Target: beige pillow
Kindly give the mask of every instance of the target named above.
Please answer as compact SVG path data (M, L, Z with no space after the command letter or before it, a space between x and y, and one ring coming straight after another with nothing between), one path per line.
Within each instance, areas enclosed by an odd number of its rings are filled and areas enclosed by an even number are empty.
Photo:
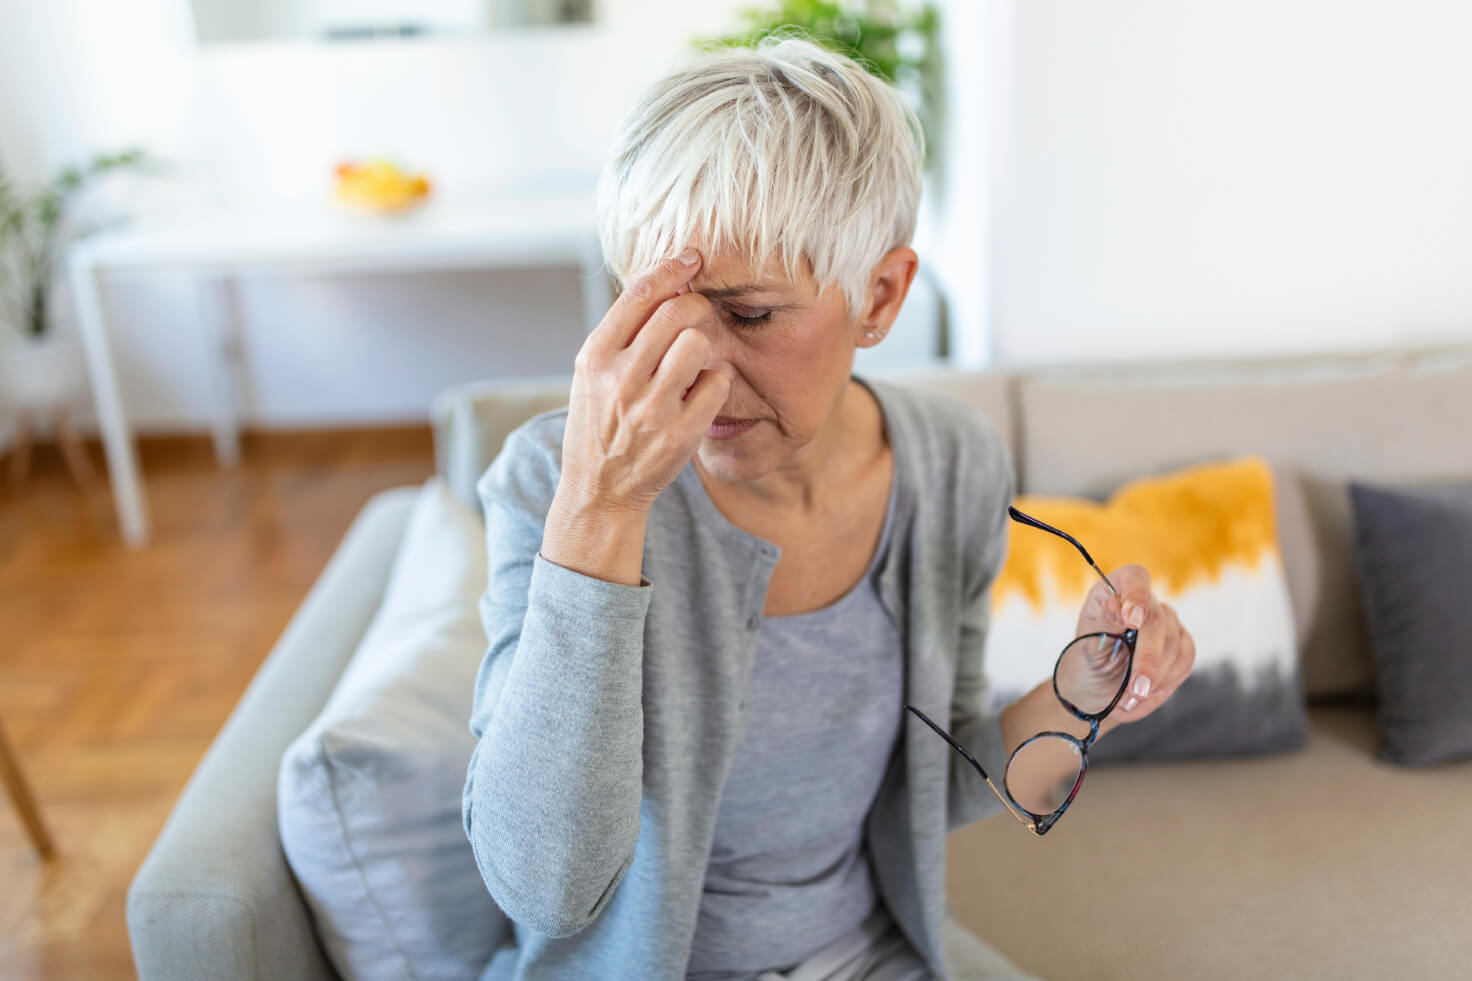
M476 977L510 928L483 885L461 819L461 800L467 767L475 744L468 728L472 690L486 644L477 608L487 577L483 523L436 478L430 479L415 502L381 607L329 701L315 721L286 750L279 773L278 808L281 839L290 865L307 900L323 945L344 979Z

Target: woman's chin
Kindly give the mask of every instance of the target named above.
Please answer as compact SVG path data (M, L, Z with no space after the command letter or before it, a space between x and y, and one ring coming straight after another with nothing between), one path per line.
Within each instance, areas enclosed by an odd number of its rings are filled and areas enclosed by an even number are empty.
M739 438L735 440L706 438L702 440L696 455L702 468L708 475L724 482L734 483L754 480L768 473L773 468L762 464L765 454L754 452L755 447L743 447Z

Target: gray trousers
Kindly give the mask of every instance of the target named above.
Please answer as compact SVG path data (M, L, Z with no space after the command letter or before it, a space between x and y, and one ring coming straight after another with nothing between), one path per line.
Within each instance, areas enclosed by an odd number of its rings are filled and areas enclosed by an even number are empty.
M877 904L873 913L857 928L815 953L798 965L783 972L768 971L759 975L757 981L934 981L882 904ZM951 918L944 927L944 955L952 981L1034 981Z

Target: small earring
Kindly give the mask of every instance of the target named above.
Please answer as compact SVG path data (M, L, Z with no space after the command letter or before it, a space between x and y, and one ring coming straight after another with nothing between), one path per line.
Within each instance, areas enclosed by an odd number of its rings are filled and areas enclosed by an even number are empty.
M884 337L884 331L867 331L865 336L872 340L878 340Z

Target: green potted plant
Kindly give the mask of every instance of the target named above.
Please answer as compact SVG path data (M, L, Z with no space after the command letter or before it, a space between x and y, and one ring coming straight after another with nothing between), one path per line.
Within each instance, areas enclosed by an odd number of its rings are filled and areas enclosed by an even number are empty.
M53 297L62 280L61 260L66 244L78 234L68 213L76 197L104 175L125 170L149 171L154 161L138 148L111 154L96 154L84 165L63 167L50 183L30 193L21 193L0 165L0 335L0 399L20 413L23 427L32 412L64 410L85 390L86 378L81 347L75 339L58 337Z
M853 59L874 74L895 85L906 96L926 132L927 143L934 144L939 85L938 14L930 3L899 3L894 0L777 0L767 6L747 8L740 15L745 25L735 33L719 37L697 39L694 44L703 49L756 45L770 36L803 36Z

